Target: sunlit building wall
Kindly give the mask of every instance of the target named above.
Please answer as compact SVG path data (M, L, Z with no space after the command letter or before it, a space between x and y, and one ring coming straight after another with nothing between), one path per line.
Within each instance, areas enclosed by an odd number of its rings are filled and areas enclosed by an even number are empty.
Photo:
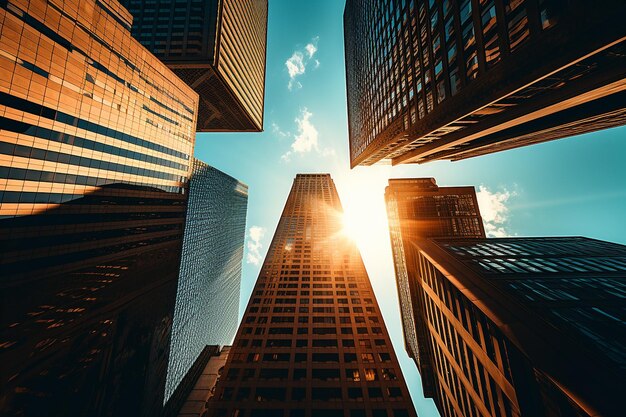
M626 6L622 0L605 0L599 8L578 0L347 0L344 15L345 48L351 166L370 165L382 160L390 160L393 164L426 162L434 160L457 160L625 124L626 80L626 30L621 17L626 14Z
M247 306L213 399L209 404L209 416L282 417L286 415L308 417L396 417L416 415L368 276L355 243L342 233L342 209L334 183L329 174L297 174L267 255Z
M414 360L420 372L424 396L434 398L437 403L437 375L433 368L432 352L430 348L429 335L423 298L423 291L416 262L412 250L405 250L406 246L410 247L412 239L432 237L486 237L480 214L474 187L438 187L434 178L411 178L407 179L390 179L385 195L394 263L406 351Z
M162 405L181 251L185 211L199 96L129 34L133 17L116 1L0 0L0 247L0 269L2 365L0 413L4 415L156 415Z
M133 36L150 50L200 95L197 130L202 132L215 131L261 131L263 127L264 92L268 9L268 0L164 0L158 1L136 0L122 0L134 17Z
M626 246L580 237L559 238L417 239L406 250L415 251L433 360L438 382L438 407L442 416L613 416L623 414L622 384L626 375L626 333L624 329L626 286Z
M172 333L172 338L165 397L166 402L207 345L223 345L231 344L237 330L248 193L246 185L201 161L194 158L192 175L189 185L189 193L181 263Z

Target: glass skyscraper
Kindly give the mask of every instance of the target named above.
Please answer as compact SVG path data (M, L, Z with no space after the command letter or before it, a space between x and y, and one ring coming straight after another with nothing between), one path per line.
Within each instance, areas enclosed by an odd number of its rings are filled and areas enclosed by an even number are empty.
M207 345L226 345L231 344L237 330L242 266L247 207L248 189L246 185L199 160L194 159L190 184L182 256L172 334L171 349L165 395L166 402Z
M555 238L439 239L415 239L407 250L414 252L422 294L432 364L437 380L436 403L443 417L463 415L542 417L582 416L618 416L623 414L623 382L626 376L626 331L624 327L626 291L626 246L580 237Z
M0 287L2 312L0 326L2 375L0 381L0 413L4 415L56 415L123 416L156 415L162 407L182 243L187 185L191 168L199 96L130 35L132 16L115 0L46 1L0 0Z
M209 416L216 417L416 417L412 403L368 276L355 243L342 233L342 207L334 184L329 174L297 174L268 252L213 398L209 403Z
M626 32L622 17L626 12L626 4L621 0L603 1L599 7L582 0L347 0L344 15L345 47L351 166L370 165L384 159L394 163L420 163L436 160L457 160L625 124Z
M132 30L133 36L165 63L200 95L197 130L201 132L216 131L263 131L263 122L268 6L268 0L121 0L135 18Z

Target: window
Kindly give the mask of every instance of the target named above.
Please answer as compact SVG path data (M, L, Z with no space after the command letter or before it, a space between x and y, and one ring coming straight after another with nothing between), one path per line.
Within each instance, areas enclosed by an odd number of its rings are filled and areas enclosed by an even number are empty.
M363 401L363 393L361 388L348 388L348 399L355 401Z
M365 380L368 381L377 381L378 379L378 377L377 370L372 368L366 368L364 374Z
M312 372L312 377L313 379L324 380L339 380L340 374L339 370L337 369L313 369Z
M346 379L349 381L360 381L360 377L359 370L357 369L346 369L345 371L346 375Z
M384 380L397 380L397 377L394 369L387 368L383 368L381 372Z
M341 400L342 395L341 394L341 388L332 388L312 387L312 400L325 401L336 401ZM343 417L343 409L341 414Z
M335 353L313 353L312 356L312 361L315 362L339 362L339 355Z

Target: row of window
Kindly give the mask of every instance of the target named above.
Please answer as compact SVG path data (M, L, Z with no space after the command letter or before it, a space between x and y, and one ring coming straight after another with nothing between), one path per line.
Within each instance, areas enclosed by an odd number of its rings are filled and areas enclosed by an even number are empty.
M251 353L233 352L232 363L238 363L245 362L249 363L258 362L284 362L303 363L315 362L328 363L356 363L359 357L361 363L375 363L373 362L383 363L392 361L389 352L367 353L362 353L359 355L356 353L345 353L341 355L337 353L311 353L311 359L308 359L310 353L296 353L292 355L291 353Z
M230 387L225 387L219 399L225 401L242 401L251 400L259 402L270 401L286 401L288 392L290 391L290 401L303 401L307 400L316 401L341 401L346 400L355 401L364 401L364 397L371 401L396 401L404 399L402 391L399 387L390 387L383 389L379 387L371 387L364 389L357 387L350 387L346 389L346 395L344 395L341 388L327 387L312 387L311 389L295 387L290 389L277 387L257 387L251 397L252 389L247 387L240 387L236 390Z
M309 307L301 306L297 309L299 313L308 313L311 311L314 313L335 313L335 307L313 307L310 311ZM337 313L350 313L350 311L357 313L364 313L363 307L356 306L354 306L351 311L350 307L337 307ZM273 307L272 312L277 313L295 313L297 307L283 306L278 307ZM258 307L253 307L255 306L249 308L249 313L258 313L259 311L262 313L269 313L270 309L269 307L261 307L260 311ZM376 308L372 307L366 307L364 312L370 313L374 313Z
M397 381L398 377L396 371L392 368L367 368L359 369L351 368L345 369L343 373L338 369L330 368L312 368L310 379L307 368L294 368L292 376L289 377L289 368L261 368L257 376L256 368L241 368L231 367L228 372L225 378L226 381L257 381L258 379L269 380L283 380L290 379L294 381L307 381L311 379L337 381L342 379L350 382L371 381Z
M339 344L339 339L295 339L295 347L300 348L306 348L310 347L317 348L337 348ZM294 339L267 339L265 342L265 347L292 347L294 344ZM358 346L367 348L376 347L386 347L387 345L385 339L374 339L372 344L372 339L358 339ZM239 347L246 347L250 344L251 347L261 347L263 340L261 339L250 339L240 338L237 345ZM341 339L342 345L345 348L355 348L355 339Z
M388 412L386 409L372 409L368 415L364 409L349 409L343 408L339 409L331 408L327 408L319 409L315 408L311 409L310 414L306 414L306 410L297 408L288 411L288 417L343 417L347 416L352 417L408 417L414 414L410 414L406 408L398 409L394 409ZM215 411L215 417L284 417L285 410L282 408L273 409L269 408L261 408L255 407L249 410L245 408L237 408L230 410L220 408Z
M254 328L245 326L242 330L241 335L262 335L267 334L272 335L283 334L281 335L302 334L309 334L309 327L298 327L297 329L293 327L271 327L267 328L263 327L258 327ZM342 334L346 335L351 334L355 334L353 327L343 327L339 328L333 327L312 327L310 333L310 334L317 335ZM356 333L361 335L370 334L367 327L356 327ZM383 331L381 327L371 327L371 334L383 334Z

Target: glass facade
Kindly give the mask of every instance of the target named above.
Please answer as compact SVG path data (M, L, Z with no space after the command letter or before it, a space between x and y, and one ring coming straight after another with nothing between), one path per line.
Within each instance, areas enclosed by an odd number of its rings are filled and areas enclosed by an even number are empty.
M202 132L213 131L262 131L263 125L264 93L268 4L267 0L121 0L134 17L133 36L165 63L200 95L197 130Z
M591 8L585 2L553 0L347 0L344 15L345 47L351 165L370 165L386 158L396 163L425 162L440 159L455 160L624 124L626 119L623 103L626 33L618 17L626 11L623 1L608 1L600 8Z
M461 409L464 415L572 416L619 415L622 409L619 388L626 375L625 356L626 341L624 300L626 296L626 246L579 237L564 238L439 239L416 242L413 247L417 255L434 363L439 376L440 412L445 416L456 416Z
M298 174L293 185L259 276L248 304L213 399L209 404L209 416L272 417L276 416L329 417L396 417L416 415L370 282L355 243L340 233L342 209L334 183L328 174Z
M437 398L437 375L433 368L432 353L428 337L429 332L422 295L423 291L416 262L410 249L412 239L432 237L485 237L475 191L473 187L438 187L434 178L415 178L413 179L390 179L385 194L396 277L406 350L415 361L421 374L424 396Z
M130 36L131 16L116 0L82 1L0 0L0 234L1 302L3 310L0 328L3 369L0 410L6 415L140 415L156 413L162 405L182 241L188 182L195 135L198 95Z
M238 324L239 301L247 207L248 186L195 158L190 184L180 272L172 332L171 350L165 394L165 402L169 399L203 350L206 345L226 345L232 343Z

